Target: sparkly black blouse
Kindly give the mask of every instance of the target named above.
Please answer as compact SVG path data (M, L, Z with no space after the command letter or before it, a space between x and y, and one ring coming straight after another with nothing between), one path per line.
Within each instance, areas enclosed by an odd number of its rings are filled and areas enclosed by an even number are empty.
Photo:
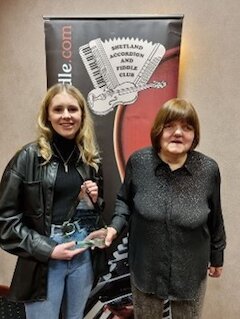
M196 296L201 282L206 276L209 263L213 266L223 266L223 251L226 245L224 226L221 208L220 195L220 175L217 163L212 159L196 151L190 152L184 166L172 172L167 164L163 162L152 148L146 148L134 153L127 163L125 179L117 196L115 211L111 225L120 232L129 223L129 264L133 282L140 291L157 295L162 298L175 299L192 299Z

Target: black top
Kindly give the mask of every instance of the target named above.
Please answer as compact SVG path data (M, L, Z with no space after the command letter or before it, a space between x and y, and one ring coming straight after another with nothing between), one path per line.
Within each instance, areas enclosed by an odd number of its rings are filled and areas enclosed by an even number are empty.
M57 134L54 134L52 148L53 146L54 155L59 164L55 185L54 191L52 217L52 223L60 225L66 220L66 217L73 203L80 191L81 185L83 181L80 175L76 169L75 164L77 162L79 153L76 145L74 140L70 140L63 137ZM71 156L67 163L68 169L67 174L65 171L64 164L62 158L66 161L69 157ZM59 151L62 157L59 156Z
M184 166L174 171L165 163L161 160L152 148L146 148L133 154L127 163L125 179L117 198L115 210L111 224L119 231L130 221L129 236L129 262L132 278L137 288L144 292L155 294L162 298L175 299L193 299L196 295L202 280L206 275L209 262L214 266L223 266L223 251L225 247L225 236L220 199L220 176L217 163L210 158L196 151L190 153Z

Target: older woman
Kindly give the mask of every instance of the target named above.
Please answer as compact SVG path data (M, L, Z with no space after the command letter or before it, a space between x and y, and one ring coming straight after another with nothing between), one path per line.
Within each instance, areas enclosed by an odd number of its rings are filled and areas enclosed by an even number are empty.
M155 119L151 132L152 147L146 148L135 152L129 159L127 164L125 178L117 197L115 210L105 243L109 246L113 239L119 235L125 226L129 224L129 262L131 277L135 318L154 319L162 318L163 300L167 299L171 300L172 314L173 319L180 318L189 319L200 318L206 284L207 271L211 277L218 277L222 274L223 258L223 253L225 246L225 234L220 199L220 175L217 163L212 159L201 153L194 150L199 142L199 122L197 114L191 103L182 99L173 99L166 102L160 109Z

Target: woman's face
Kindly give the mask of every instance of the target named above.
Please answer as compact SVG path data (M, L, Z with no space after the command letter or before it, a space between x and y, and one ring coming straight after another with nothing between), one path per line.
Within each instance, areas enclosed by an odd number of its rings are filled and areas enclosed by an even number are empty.
M165 124L160 141L160 154L167 156L183 156L187 154L191 147L194 139L194 128L190 125L184 120L178 120L167 123L166 126Z
M72 96L64 91L54 96L48 108L48 120L50 121L53 128L58 134L68 139L73 139L76 135L81 126L82 118L82 112L77 100Z

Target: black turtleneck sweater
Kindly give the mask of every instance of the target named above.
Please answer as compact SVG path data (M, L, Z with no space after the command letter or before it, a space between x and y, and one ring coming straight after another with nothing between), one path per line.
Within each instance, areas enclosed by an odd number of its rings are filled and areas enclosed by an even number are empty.
M57 175L55 183L54 195L53 200L52 223L60 225L67 219L67 215L75 199L79 193L81 185L83 181L80 175L76 169L75 164L78 159L79 153L74 139L70 140L63 137L56 133L55 133L53 137L52 147L53 149L55 159L59 162L59 166ZM69 158L67 164L68 168L68 172L65 172L63 158L65 162Z

